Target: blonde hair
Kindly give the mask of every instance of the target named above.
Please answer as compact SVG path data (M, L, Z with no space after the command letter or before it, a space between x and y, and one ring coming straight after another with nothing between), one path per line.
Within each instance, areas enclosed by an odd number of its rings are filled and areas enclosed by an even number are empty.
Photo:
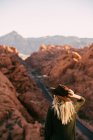
M70 99L68 100L65 99L65 100L60 99L58 96L54 96L53 105L54 111L57 115L58 119L61 120L62 124L64 125L68 123L73 119L72 116L76 113L75 110L74 106L71 100Z

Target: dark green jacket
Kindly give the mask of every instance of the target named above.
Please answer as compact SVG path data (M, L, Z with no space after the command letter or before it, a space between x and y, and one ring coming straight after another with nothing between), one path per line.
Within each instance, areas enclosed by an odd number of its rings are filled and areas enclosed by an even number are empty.
M56 113L55 115L54 110L51 106L48 111L45 125L45 140L75 140L75 127L76 119L76 115L77 114L73 115L73 120L68 123L69 124L63 125L62 126L62 122L58 119ZM86 100L82 97L81 99L77 100L76 104L75 105L75 109L77 113L78 111L85 101Z

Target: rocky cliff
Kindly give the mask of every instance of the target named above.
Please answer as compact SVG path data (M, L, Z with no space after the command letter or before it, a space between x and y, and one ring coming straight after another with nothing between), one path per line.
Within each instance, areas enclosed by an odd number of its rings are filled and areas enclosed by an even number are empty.
M0 139L3 140L29 140L33 139L37 140L41 140L44 138L40 136L40 132L41 126L42 128L41 122L45 120L46 115L49 104L49 103L45 98L43 94L39 89L31 76L33 75L29 75L27 68L26 70L26 65L22 59L18 56L18 52L15 48L7 46L0 46Z

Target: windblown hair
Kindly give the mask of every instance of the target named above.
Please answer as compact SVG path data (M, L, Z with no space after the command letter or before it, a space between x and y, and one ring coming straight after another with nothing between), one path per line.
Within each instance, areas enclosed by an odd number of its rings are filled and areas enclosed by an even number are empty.
M65 101L61 99L60 99L56 96L54 96L53 105L54 111L57 115L58 119L61 120L62 124L65 125L69 123L72 119L72 116L76 113L75 110L74 106L71 100L69 98L69 101Z

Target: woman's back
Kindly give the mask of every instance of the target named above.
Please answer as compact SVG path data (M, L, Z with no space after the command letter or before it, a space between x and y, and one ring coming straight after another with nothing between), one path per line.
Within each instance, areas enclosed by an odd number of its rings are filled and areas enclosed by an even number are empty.
M47 129L48 128L48 130L44 130L47 131L45 133L49 132L50 133L52 134L50 139L48 138L45 140L75 140L75 129L76 115L73 115L73 119L67 124L66 125L62 125L61 119L60 121L57 117L57 114L55 114L54 109L55 108L50 107L48 111L48 114L47 119L49 119L45 121L48 121L46 125L47 125L46 128ZM50 128L50 131L49 129Z

